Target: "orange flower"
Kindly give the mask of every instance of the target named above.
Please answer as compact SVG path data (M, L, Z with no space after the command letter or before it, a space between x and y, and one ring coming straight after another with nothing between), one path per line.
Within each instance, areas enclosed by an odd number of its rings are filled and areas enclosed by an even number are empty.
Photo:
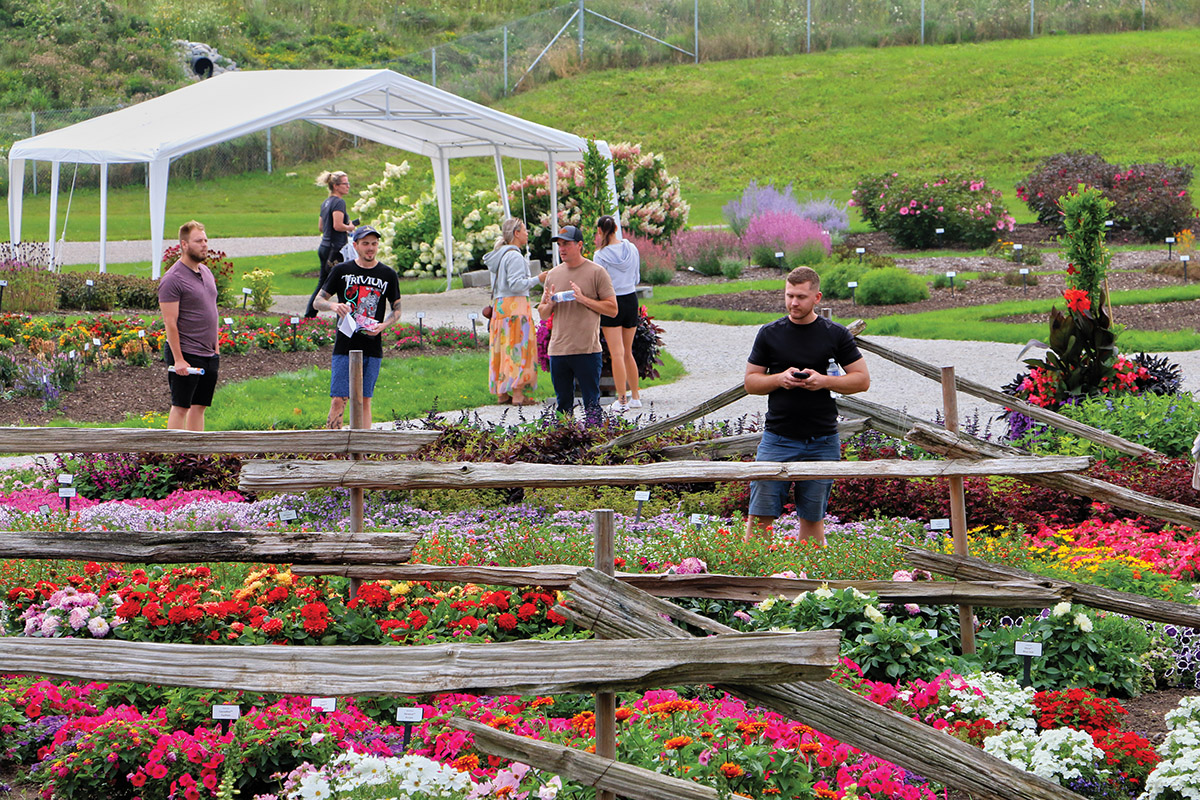
M692 738L687 736L678 736L667 740L664 746L664 750L678 750L692 743Z
M615 713L615 717L618 722L625 721L633 716L634 712L630 707L623 706L616 709Z
M805 755L809 755L821 752L822 746L819 742L803 742L798 747L799 751Z
M837 793L828 789L827 786L822 786L818 784L813 787L815 797L819 800L836 800L837 797Z
M1082 290L1068 289L1063 294L1071 311L1085 312L1091 308L1091 302L1087 291Z
M468 754L460 757L451 762L451 766L455 769L461 772L471 772L478 769L480 761L477 755L473 754Z
M718 768L720 772L727 780L731 780L740 777L744 775L744 770L738 765L731 762L725 762Z

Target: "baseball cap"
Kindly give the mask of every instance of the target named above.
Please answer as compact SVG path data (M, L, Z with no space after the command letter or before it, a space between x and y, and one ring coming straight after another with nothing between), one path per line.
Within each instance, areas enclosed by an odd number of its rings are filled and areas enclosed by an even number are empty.
M356 242L368 235L374 235L380 238L382 238L376 229L370 226L362 226L354 230L353 235L353 241Z
M552 238L555 240L559 240L577 242L583 242L582 234L576 226L568 225L560 229L557 235Z

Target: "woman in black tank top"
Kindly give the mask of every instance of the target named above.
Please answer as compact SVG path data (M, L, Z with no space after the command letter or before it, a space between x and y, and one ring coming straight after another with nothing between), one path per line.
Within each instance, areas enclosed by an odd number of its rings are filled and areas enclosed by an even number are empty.
M349 179L345 172L321 172L316 181L316 185L326 187L330 193L321 205L318 226L322 236L318 251L320 268L318 285L310 297L305 313L306 317L315 317L317 312L313 305L313 301L325 282L331 269L342 261L340 252L347 242L349 233L355 228L349 219L345 199L350 189Z

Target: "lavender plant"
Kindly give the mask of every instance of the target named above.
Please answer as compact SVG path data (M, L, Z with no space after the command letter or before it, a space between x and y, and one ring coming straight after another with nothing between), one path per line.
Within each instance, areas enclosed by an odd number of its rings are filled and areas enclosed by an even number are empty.
M781 193L771 182L761 187L753 179L744 191L741 197L725 205L722 210L725 218L734 234L740 238L743 236L752 218L761 213L788 213L800 216L800 206L792 193L792 184L788 184Z

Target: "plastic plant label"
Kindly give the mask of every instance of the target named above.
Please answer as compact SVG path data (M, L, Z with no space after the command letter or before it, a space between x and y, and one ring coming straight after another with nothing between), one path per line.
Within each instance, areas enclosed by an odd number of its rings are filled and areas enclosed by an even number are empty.
M334 697L316 697L311 698L310 707L315 708L327 713L333 712L336 708L337 699Z
M248 296L252 294L252 289L243 286L242 291L243 294Z
M419 707L404 707L396 709L396 721L403 723L414 723L422 721L423 717L423 710Z
M468 318L470 321L474 321L478 319L478 314L473 312L468 314Z
M1169 244L1172 244L1176 242L1175 237L1166 237L1165 242Z
M77 351L73 349L69 353L69 358L73 360L77 357Z
M1190 256L1188 255L1180 255L1180 260L1184 262L1189 262L1190 260Z
M240 706L232 704L214 704L212 707L212 719L217 720L237 720L240 716Z
M785 255L786 254L782 251L777 251L774 256L778 259L783 259Z
M299 323L299 317L295 316L292 316L289 321L289 324L294 325L300 324Z
M1019 243L1015 243L1014 245L1013 243L1013 249L1014 251L1018 251L1023 250L1023 245Z
M56 476L58 484L69 485L73 483L73 475L66 473L61 473Z
M1027 268L1023 268L1019 269L1019 274L1024 275L1028 275L1029 273L1029 269Z
M50 507L44 504L39 507L39 512L47 516L50 512Z
M929 628L925 631L931 638L936 639L940 634L938 628Z
M700 514L692 514L690 517L691 524L695 525L699 525L707 522L709 518L708 515Z
M92 287L96 284L94 284L94 280L90 279L89 279L85 281L85 285L88 287Z
M416 318L419 319L424 319L425 317L425 312L421 311L416 313Z
M957 277L956 276L957 272L953 271L949 271L945 273L946 277L951 278Z
M863 247L857 247L856 249L856 253L859 254L865 254L867 248Z
M1014 643L1014 651L1016 655L1023 656L1029 656L1038 657L1042 656L1043 648L1040 642L1019 641Z
M101 340L98 338L93 338L92 340L92 344L97 347L100 347L102 343L101 344Z
M137 332L138 338L143 339L145 338L145 330L140 328Z
M847 283L847 287L850 288L857 288L859 282L855 281L851 281Z
M77 496L77 490L74 488L69 488L65 487L58 490L58 496L61 498L72 498Z
M946 518L930 519L930 526L931 530L946 530L950 529L951 525L950 519Z
M228 325L232 325L233 323L233 319L229 317L225 317L223 320L224 324Z
M284 522L295 520L298 516L296 511L291 509L287 509L279 512L279 521Z
M639 490L634 492L634 500L637 502L644 502L650 499L650 490Z
M0 287L7 287L8 283L6 280L0 280Z
M945 233L945 229L940 227L935 229L935 233L939 235L943 234Z

